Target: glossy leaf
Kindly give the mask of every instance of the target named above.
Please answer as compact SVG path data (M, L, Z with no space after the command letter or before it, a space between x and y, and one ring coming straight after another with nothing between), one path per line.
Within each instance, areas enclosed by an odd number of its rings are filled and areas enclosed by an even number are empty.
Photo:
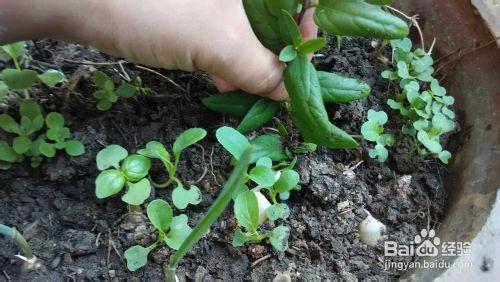
M125 178L121 171L113 169L109 170L106 170L100 173L96 179L95 183L96 187L96 196L100 199L108 197L116 194L122 190L125 184L126 179Z
M56 85L65 81L66 79L63 73L59 71L55 70L47 70L42 74L38 76L41 81L46 85L50 87L54 87Z
M321 71L317 72L319 82L321 89L322 98L325 103L345 103L357 100L363 99L369 96L371 91L371 87L367 84L359 81L355 79L343 77L335 74Z
M279 193L283 193L288 192L294 188L299 182L300 178L299 174L296 171L288 169L284 169L286 170L281 171L280 177L276 183L274 185L274 190Z
M268 9L266 4L266 0L243 0L244 9L248 18L252 28L257 37L266 48L273 50L277 50L281 47L280 32L278 24L278 18L274 16Z
M156 199L149 203L147 207L147 216L150 221L155 227L157 229L163 232L167 232L169 229L172 222L173 217L173 213L172 209L169 204L165 201L160 199Z
M451 153L448 151L445 150L441 151L438 155L439 159L445 164L448 164L448 162L451 157Z
M46 117L45 121L48 128L60 128L64 127L64 125L65 121L63 116L59 113L55 112L50 112Z
M281 36L282 40L287 44L293 44L293 46L299 46L302 40L302 36L299 27L294 19L288 11L282 10L279 19L279 29Z
M129 156L122 162L121 169L127 179L131 181L137 181L143 178L148 174L151 167L151 160L143 155L134 154Z
M319 37L320 38L315 38L301 43L297 48L298 52L307 54L310 53L314 53L318 51L324 47L325 46L327 42L325 38Z
M305 142L313 143L331 148L354 148L358 146L357 142L348 134L335 126L330 122L323 102L319 82L316 71L305 54L299 54L297 58L288 65L285 72L285 85L288 93L291 99L291 113L292 119L299 130Z
M332 33L336 35L347 36L357 36L371 38L375 37L385 39L390 39L403 38L407 36L409 32L408 25L401 19L381 9L381 7L364 2L360 0L349 0L345 1L333 0L320 0L314 15L314 19L317 25L328 33Z
M165 148L160 142L156 141L151 141L146 144L146 148L138 151L138 154L151 158L155 158L160 160L165 163L169 163L170 161L170 156L168 152Z
M18 58L26 52L26 44L24 41L20 41L18 42L9 44L1 46L2 50L6 52L12 59L16 59Z
M26 70L8 69L4 69L1 74L2 74L2 78L4 82L10 89L15 90L24 90L30 88L35 82L37 78L37 72L32 70Z
M238 131L244 134L256 129L263 125L275 116L275 114L279 111L280 107L280 103L263 98L256 102L248 112L237 128Z
M83 155L85 152L85 148L83 144L80 141L76 140L69 140L71 141L67 141L65 146L64 148L66 153L71 156L75 156L74 157Z
M283 62L289 62L293 60L297 57L297 51L293 45L287 45L281 50L279 56L279 60Z
M271 187L276 181L275 177L275 173L271 168L264 166L257 166L253 168L252 168L249 175L250 179L262 187Z
M120 162L128 156L127 150L121 146L113 144L108 146L104 149L99 152L96 157L97 168L100 170L104 170L111 167L118 169L120 168Z
M20 133L20 129L19 125L10 115L6 114L1 114L0 117L0 127L5 131L9 133L14 133L18 134Z

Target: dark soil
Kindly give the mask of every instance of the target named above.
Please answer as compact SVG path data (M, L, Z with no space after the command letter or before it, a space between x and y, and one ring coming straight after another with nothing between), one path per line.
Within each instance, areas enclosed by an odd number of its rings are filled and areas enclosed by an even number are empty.
M128 212L118 197L98 202L94 194L94 180L98 173L94 163L97 152L109 144L119 144L134 152L153 139L169 145L179 133L190 127L202 127L209 131L208 137L200 143L204 149L193 147L183 154L179 175L185 181L196 181L206 168L208 171L199 184L203 194L202 204L185 210L190 219L190 225L194 226L217 195L228 174L230 157L214 139L214 131L223 124L235 126L237 121L205 109L200 100L216 91L205 75L176 72L162 72L177 83L179 87L150 72L140 71L130 64L124 65L124 69L132 78L139 74L145 85L152 89L152 94L119 102L108 112L99 112L92 97L93 87L89 80L90 73L97 67L119 81L120 66L116 65L104 66L81 65L66 61L118 62L118 60L82 46L51 41L39 41L30 47L32 59L25 62L32 68L43 70L56 67L64 71L70 82L63 87L54 89L38 88L34 93L46 111L57 110L65 116L75 137L86 145L86 154L74 159L63 154L44 162L40 169L31 169L26 162L0 174L0 222L16 227L23 232L43 266L35 271L23 272L20 259L13 256L17 251L10 241L0 239L0 280L60 281L65 280L161 280L171 251L164 246L153 251L146 267L135 272L128 271L122 258L124 250L135 244L147 244L154 241L156 234L147 222L132 223L122 216ZM293 193L288 203L293 213L284 223L290 227L289 249L281 253L275 252L266 242L237 249L230 245L235 225L232 210L228 210L180 264L177 274L181 280L271 280L279 274L289 275L292 279L314 281L330 279L387 279L399 277L400 273L392 269L384 270L383 244L373 248L359 241L358 225L367 215L366 210L388 227L387 238L408 245L420 229L439 224L445 197L441 179L443 167L435 160L424 160L409 154L407 140L399 136L399 121L390 119L387 130L397 135L398 142L390 151L390 157L384 165L367 157L370 144L363 143L361 149L352 151L319 149L314 153L300 156L297 168L301 176L302 191ZM372 86L372 95L366 100L345 104L327 106L334 124L356 135L370 108L390 111L384 103L393 88L378 75L386 67L376 60L369 40L347 39L338 51L334 41L313 60L317 68L359 78ZM169 199L171 190L156 190L156 197ZM4 109L14 112L18 102L12 99ZM161 177L161 167L154 170L155 177ZM259 258L267 258L254 265Z

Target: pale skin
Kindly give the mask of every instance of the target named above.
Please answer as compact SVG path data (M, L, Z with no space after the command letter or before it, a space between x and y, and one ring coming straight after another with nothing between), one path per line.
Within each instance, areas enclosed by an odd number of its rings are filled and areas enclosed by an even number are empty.
M283 74L284 64L279 61L276 55L261 44L253 32L245 13L241 0L145 0L141 1L119 0L0 0L0 44L6 44L22 40L45 38L52 38L94 46L104 52L144 65L172 70L177 69L187 71L201 70L210 73L217 88L222 92L239 89L276 100L284 100L287 96L283 83ZM313 10L307 9L300 24L304 39L316 38L317 28L313 22Z

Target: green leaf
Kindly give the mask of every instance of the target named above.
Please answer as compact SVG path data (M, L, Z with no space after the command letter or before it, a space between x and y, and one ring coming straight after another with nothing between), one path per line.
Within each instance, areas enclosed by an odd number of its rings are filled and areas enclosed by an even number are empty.
M378 157L378 161L382 163L385 162L388 157L388 150L382 145L381 144L377 144L375 147L375 149L377 152Z
M376 5L388 5L392 4L395 0L364 0L365 2Z
M39 116L42 115L42 110L40 106L34 101L30 100L25 100L21 103L20 108L20 112L21 116L23 116L27 117L32 120L33 120Z
M108 100L104 99L98 102L97 107L100 111L105 111L109 110L112 106L112 102Z
M390 43L394 50L395 49L401 49L403 52L408 53L411 51L412 46L412 42L409 38L405 37L406 38L390 40Z
M171 225L173 217L173 213L172 209L169 204L165 201L161 199L156 199L149 203L147 207L147 216L150 221L155 227L157 229L163 232L167 232Z
M263 125L274 117L274 115L278 112L280 108L280 103L263 98L254 104L240 123L237 128L238 131L244 134L256 129Z
M138 154L151 158L155 158L160 160L164 163L170 163L170 156L168 152L165 148L160 142L156 141L151 141L146 144L146 148L138 151Z
M377 124L381 126L387 123L388 118L387 114L383 111L376 111L372 109L371 108L368 112L368 119L371 120L375 121Z
M294 19L288 11L282 10L279 19L279 27L280 33L282 38L286 44L292 44L297 47L299 46L302 40L302 36L299 27Z
M133 154L129 156L122 162L121 169L127 179L131 181L137 181L143 178L148 174L151 167L151 160L143 155Z
M99 71L95 71L92 75L92 77L91 79L94 84L100 88L104 89L105 85L106 82L110 80L110 78L103 72Z
M448 151L445 150L441 151L438 155L439 159L445 164L448 164L448 162L451 157L451 153Z
M312 39L301 43L297 48L298 53L303 53L307 54L310 53L314 53L320 50L321 49L325 46L327 42L325 38L320 37L318 38Z
M439 129L441 133L446 133L452 131L455 127L455 125L453 121L449 119L444 115L440 113L438 113L434 115L432 119L432 124L434 127Z
M315 68L304 54L299 54L297 58L289 64L285 71L285 85L291 100L290 112L294 123L299 130L305 142L311 143L332 148L354 148L358 146L357 142L348 134L334 125L329 121L328 114L323 103L320 85Z
M198 187L193 185L190 186L189 190L185 189L184 188L183 186L178 184L178 186L173 190L172 195L172 201L175 207L179 209L185 209L189 204L196 205L200 203L202 199L201 193Z
M271 234L270 241L271 244L276 250L281 251L285 251L288 247L288 240L290 232L288 228L288 227L283 226L279 226L275 228L274 228Z
M281 51L279 55L279 60L283 62L289 62L293 60L297 57L297 52L294 46L292 45L286 45Z
M99 152L96 157L97 168L100 170L104 170L111 167L118 169L120 168L120 162L128 156L127 150L121 146L113 144L114 145L109 145L104 149Z
M419 130L417 134L417 139L428 149L433 153L438 154L442 151L442 148L439 142L429 138L429 137L428 133L422 130Z
M151 185L149 180L147 179L143 179L136 183L127 182L127 189L125 193L122 197L121 200L131 205L142 205L146 199L150 196L151 190Z
M434 79L431 82L431 91L432 91L434 95L441 96L445 96L446 94L446 90L445 88L440 86L438 80Z
M47 138L50 140L58 142L63 142L66 140L65 139L69 138L71 134L68 128L67 127L63 127L61 128L51 128L47 130L46 135L47 133Z
M276 192L281 193L289 192L291 190L299 183L300 177L298 173L296 171L288 169L286 169L281 171L281 174L279 180L275 183L274 188Z
M175 141L173 145L173 150L174 156L178 159L180 155L181 151L190 146L201 140L205 137L207 133L205 129L199 128L190 128L179 135Z
M250 171L250 175L249 176L252 181L256 182L259 186L264 187L271 187L276 181L275 177L275 173L272 169L265 166L256 166Z
M64 127L64 125L65 121L63 116L59 113L55 112L50 112L46 117L45 121L48 128L60 128Z
M47 70L42 74L38 76L41 81L46 85L50 87L53 87L59 83L63 83L66 79L63 73L59 71L55 70Z
M20 155L13 150L5 141L1 140L0 141L0 161L8 162L11 163L15 162L20 159L21 155Z
M9 93L9 89L7 85L2 81L0 81L0 102L6 98L7 97Z
M147 264L148 256L152 248L145 248L139 245L136 245L131 247L124 252L124 256L127 261L127 267L130 271L134 271L143 267Z
M448 106L453 105L454 103L454 98L451 96L444 96L443 98L442 96L443 103Z
M175 250L178 250L184 241L189 235L192 231L191 227L189 227L188 222L188 217L184 213L173 218L172 222L170 226L170 230L164 238L164 242L171 248Z
M395 80L399 78L398 74L396 74L398 73L393 71L387 70L386 70L381 73L381 75L382 77L389 80Z
M283 146L281 142L281 136L272 134L274 135L261 135L251 140L250 144L254 145L254 152L252 156L251 163L255 163L258 160L263 157L267 157L274 161L282 161L286 159L286 156L284 152Z
M24 136L19 136L13 139L13 148L16 153L21 154L25 153L30 149L31 145L31 140L28 138Z
M414 127L410 127L406 125L403 125L402 128L402 133L407 135L414 136L416 135L416 129Z
M235 232L232 243L233 247L240 247L244 245L247 242L254 240L258 235L257 233L256 235L243 232L241 229L237 229Z
M257 37L266 48L273 50L278 50L281 46L280 36L280 32L278 24L278 18L276 17L267 9L266 0L243 0L244 9L248 18L252 28Z
M281 15L282 11L283 9L293 15L294 12L296 8L296 0L266 0L264 1L268 10L273 16L278 17Z
M129 83L123 82L122 82L116 91L116 94L121 97L125 98L129 98L134 96L136 94L137 90L136 86L133 85Z
M76 140L69 140L71 141L67 141L65 146L64 148L67 154L74 157L83 155L85 152L85 148L83 144L80 141Z
M18 42L6 45L1 46L2 50L6 52L12 59L16 59L18 58L26 52L26 44L24 41L20 41Z
M380 135L378 140L376 142L382 145L392 146L395 142L395 139L393 135L389 134L384 134Z
M287 205L282 203L278 203L278 204L273 205L266 209L266 213L269 220L274 221L278 219L284 219L288 218L290 214L290 210Z
M96 187L96 196L100 199L108 197L116 194L121 191L125 184L126 179L125 178L121 171L113 169L107 170L101 172L96 179L95 183Z
M361 1L320 0L314 15L314 19L317 25L327 32L342 36L358 36L370 38L376 37L377 38L388 39L403 38L407 36L409 32L409 27L403 20L383 10L378 6L369 4Z
M381 127L379 126L377 121L373 120L369 120L363 124L361 128L361 132L363 136L364 139L369 141L376 142L378 139L380 135L381 131Z
M397 64L397 73L399 77L403 79L410 78L408 67L406 63L402 61L399 61Z
M456 116L454 112L447 107L445 106L446 107L442 107L442 112L443 114L451 119L454 119Z
M238 161L244 151L250 147L250 143L246 137L239 132L233 128L229 127L222 127L216 130L216 137L219 143Z
M234 117L243 118L250 109L257 101L261 99L259 96L245 93L240 91L236 91L234 92L229 92L220 94L212 95L203 99L202 102L206 107L213 111L228 114Z
M249 231L256 231L259 224L259 213L258 202L254 192L250 191L242 193L236 198L234 205L234 212L237 219L239 225L243 226Z
M426 131L428 129L429 125L429 121L428 121L424 119L419 119L421 120L418 120L413 123L413 127L417 130L422 131Z
M408 115L408 111L405 107L402 102L397 102L392 99L388 99L387 102L387 103L392 109L399 110L401 115L404 116Z
M0 117L0 127L5 131L9 133L13 133L18 134L20 133L20 129L19 125L10 115L6 114L1 114Z
M434 78L432 76L434 69L432 68L428 69L428 70L418 74L417 77L418 80L425 82L431 82Z
M343 77L335 74L321 71L317 72L319 82L320 84L323 101L326 103L332 102L337 103L344 103L353 101L363 99L369 96L371 91L371 87L367 84L359 81L355 79Z
M38 148L41 154L46 157L53 158L56 154L56 149L55 145L51 143L47 143L44 141L42 142L41 142Z
M35 82L37 78L37 72L32 70L27 70L7 69L2 70L2 78L4 82L10 89L15 90L23 90L27 89L32 86Z
M272 168L272 160L268 157L261 157L263 158L259 158L256 163L256 166L262 166L270 168Z

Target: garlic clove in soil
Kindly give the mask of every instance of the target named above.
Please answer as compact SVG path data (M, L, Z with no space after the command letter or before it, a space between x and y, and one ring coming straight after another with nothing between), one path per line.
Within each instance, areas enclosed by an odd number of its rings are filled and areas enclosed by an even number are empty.
M359 227L359 233L361 241L368 245L372 247L376 246L377 244L383 236L382 233L386 231L386 226L381 222L372 216L367 211L368 215L360 224Z
M261 224L265 221L267 220L267 212L266 214L267 209L271 206L271 204L267 198L261 193L259 188L256 188L252 190L257 198L259 211L259 224Z

